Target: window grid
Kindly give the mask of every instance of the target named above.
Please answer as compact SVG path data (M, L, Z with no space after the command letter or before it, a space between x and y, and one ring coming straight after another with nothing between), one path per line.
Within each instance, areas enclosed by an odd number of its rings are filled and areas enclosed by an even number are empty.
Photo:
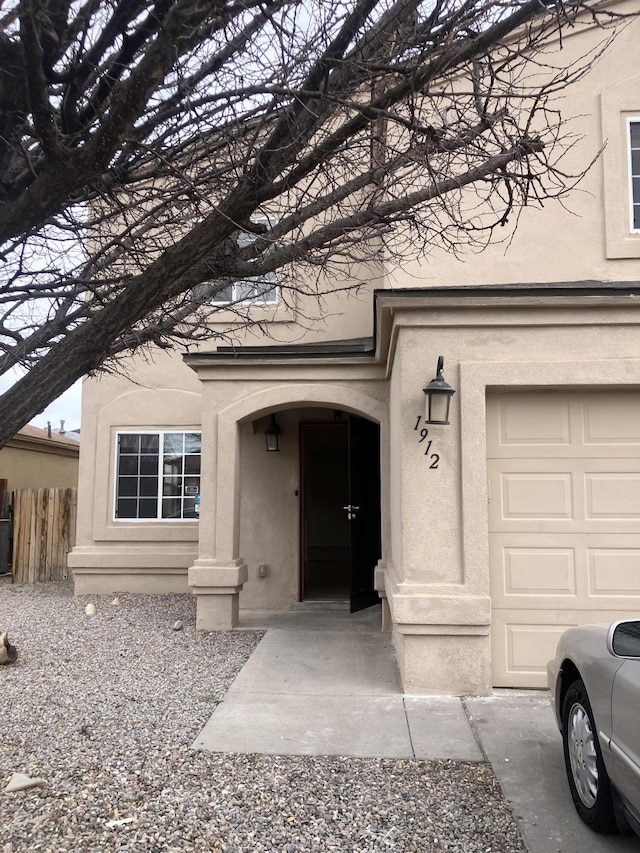
M279 297L277 272L273 271L260 277L250 277L230 283L211 298L211 304L241 304L270 305L277 304ZM241 232L238 237L237 244L240 249L250 246L256 239L256 235L248 232ZM271 226L277 224L277 220L262 216L257 216L252 221L257 224L263 224Z
M269 305L278 303L277 273L271 273L260 279L247 279L235 282L214 294L210 300L212 304L236 304L249 303L259 305Z
M201 437L199 432L156 431L156 432L117 433L117 442L114 519L121 521L172 521L197 520L196 498L200 492Z
M635 233L640 233L640 117L628 119L629 166L630 192L630 219L631 231Z

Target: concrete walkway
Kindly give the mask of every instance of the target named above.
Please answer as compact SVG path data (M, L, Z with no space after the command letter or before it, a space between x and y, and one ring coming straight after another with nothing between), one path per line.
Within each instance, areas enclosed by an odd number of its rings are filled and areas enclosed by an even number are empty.
M640 851L640 840L597 836L579 821L570 799L564 771L561 741L545 691L496 691L491 697L405 696L402 692L390 635L380 633L380 613L378 607L352 615L336 607L329 610L302 606L282 614L243 612L240 627L266 630L265 636L194 743L195 748L221 752L403 758L430 760L490 761L517 820L530 853L607 853L617 851Z

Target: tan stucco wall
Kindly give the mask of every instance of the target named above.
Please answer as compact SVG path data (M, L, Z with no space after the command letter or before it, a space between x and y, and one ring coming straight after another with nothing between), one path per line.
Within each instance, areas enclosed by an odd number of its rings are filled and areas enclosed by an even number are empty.
M83 387L83 438L80 466L76 544L68 559L74 574L76 593L90 592L135 591L157 592L186 591L186 571L197 552L198 522L173 523L115 522L113 514L116 432L120 429L147 430L169 426L199 429L201 397L198 381L179 359L158 352L152 360L134 359L128 376L106 376L99 380L85 380Z
M25 488L75 488L78 484L78 450L70 451L64 450L58 454L55 449L39 448L34 444L28 447L6 446L0 450L0 479L7 479L7 491Z
M298 600L299 590L298 563L300 543L299 536L300 503L299 432L301 422L312 420L322 421L332 419L331 409L310 408L285 410L278 413L278 423L282 429L280 453L266 453L264 431L269 422L268 418L262 417L241 426L241 460L240 483L241 494L240 521L240 552L248 570L248 579L240 595L240 607L252 609L285 609ZM267 565L266 577L259 577L257 571L260 564Z
M634 280L639 278L640 234L629 233L628 169L625 119L640 116L640 62L637 48L640 37L640 18L627 24L585 77L558 94L554 103L569 122L571 147L560 166L568 176L577 175L595 161L574 190L561 201L547 200L542 207L533 200L519 215L514 210L506 227L497 228L492 237L492 244L482 251L472 251L459 239L456 253L438 246L437 238L428 257L421 260L406 259L399 268L389 268L386 286L395 288L529 282L597 280ZM561 41L551 45L549 63L577 60L585 54L588 47L603 42L607 33L594 29L583 35L570 33ZM637 2L628 2L624 8L637 16Z
M402 374L391 381L395 386L390 443L401 452L391 454L392 531L401 531L400 542L394 537L391 564L385 567L385 584L404 687L409 692L464 692L471 684L475 693L490 689L488 636L490 628L485 405L487 393L495 389L517 391L522 389L640 387L640 315L634 301L625 308L605 305L594 297L575 301L574 307L545 305L524 297L509 306L450 296L444 300L430 299L431 307L422 309L415 302L389 299L389 320L393 323L394 363ZM450 426L431 426L432 447L440 456L437 469L430 469L413 428L424 401L423 387L433 374L438 354L445 355L445 377L456 389ZM378 309L386 303L382 295Z
M203 343L198 349L203 352L214 351L218 345L279 345L291 343L343 340L371 336L371 307L374 290L384 286L384 271L378 263L354 263L342 267L338 264L325 270L302 270L300 283L295 275L278 306L253 306L242 311L256 324L245 329L237 328L237 317L230 311L221 311L212 316L211 327L224 334L223 338ZM318 279L315 284L312 275Z

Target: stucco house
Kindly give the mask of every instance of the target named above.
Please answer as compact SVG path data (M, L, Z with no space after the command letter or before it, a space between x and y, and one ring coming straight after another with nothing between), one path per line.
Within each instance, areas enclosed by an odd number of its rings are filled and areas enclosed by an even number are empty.
M76 488L78 479L79 441L75 437L27 424L0 450L0 481L3 485L3 490L9 492L15 489L56 487L63 488Z
M32 425L26 425L0 449L0 574L11 573L12 541L14 523L11 519L12 506L15 498L13 491L23 489L63 489L76 488L78 483L79 453L79 440L70 435L58 434L50 428L46 430Z
M381 628L391 631L406 692L483 694L493 686L541 687L559 634L569 625L637 613L640 602L640 59L640 21L625 28L587 77L567 91L568 112L579 116L584 137L574 154L583 163L605 148L566 206L525 209L513 240L473 255L434 254L428 261L372 269L356 298L337 294L327 304L327 322L301 333L294 308L272 299L252 307L278 334L240 347L206 347L181 357L159 351L153 361L132 358L132 383L120 375L84 382L77 543L69 559L78 593L124 590L149 592L190 591L197 595L197 625L205 631L236 626L239 608L284 609L301 601L350 598L354 609L382 599ZM442 376L454 391L447 423L427 423L425 390L443 356ZM278 453L266 450L277 439Z

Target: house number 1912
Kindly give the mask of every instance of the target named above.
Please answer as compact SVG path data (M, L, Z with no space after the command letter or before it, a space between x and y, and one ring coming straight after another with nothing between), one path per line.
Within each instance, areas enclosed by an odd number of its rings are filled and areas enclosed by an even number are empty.
M424 455L429 457L431 463L429 466L430 469L437 469L440 458L439 454L435 453L430 453L432 445L432 439L428 438L429 434L429 429L426 427L419 428L422 420L422 415L418 415L414 428L414 431L419 431L418 443L423 445L424 449Z

